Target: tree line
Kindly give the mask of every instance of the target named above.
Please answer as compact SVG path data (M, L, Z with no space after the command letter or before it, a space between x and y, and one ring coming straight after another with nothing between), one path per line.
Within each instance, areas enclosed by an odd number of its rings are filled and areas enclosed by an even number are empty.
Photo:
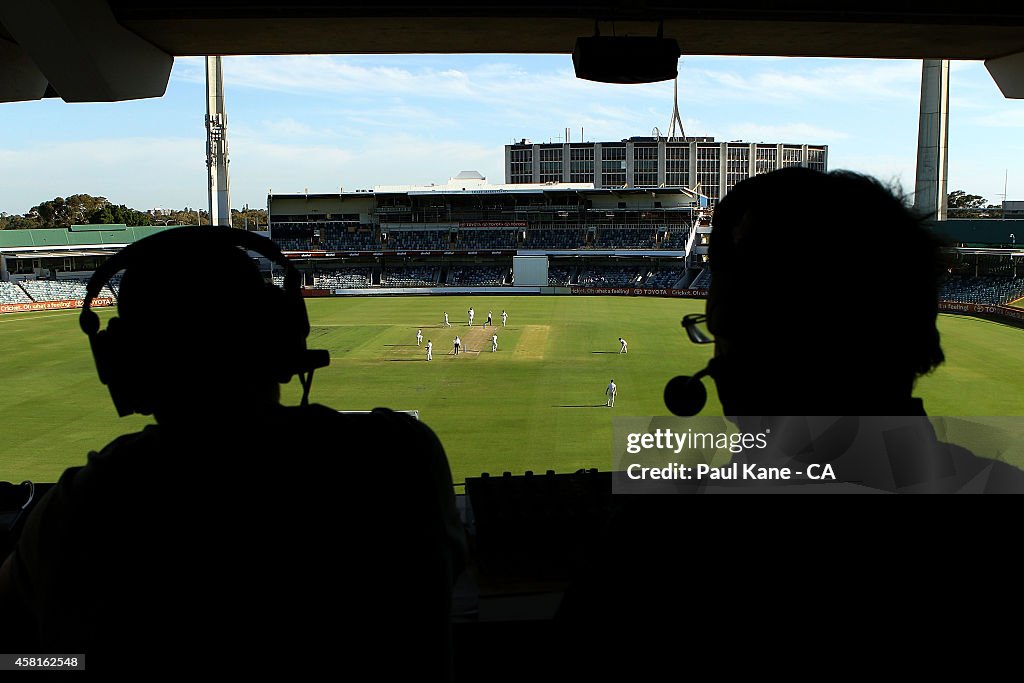
M1003 217L1003 210L1002 205L991 204L982 196L967 193L961 190L955 190L947 194L947 213L949 218L993 218L997 219Z
M76 224L124 224L130 226L169 225L210 225L209 213L205 210L188 207L182 209L142 211L122 205L115 205L103 196L95 197L88 194L74 194L66 198L59 197L40 203L22 215L0 212L0 229L31 229L66 228ZM251 209L246 205L242 210L232 209L232 222L235 227L258 227L267 225L266 209Z

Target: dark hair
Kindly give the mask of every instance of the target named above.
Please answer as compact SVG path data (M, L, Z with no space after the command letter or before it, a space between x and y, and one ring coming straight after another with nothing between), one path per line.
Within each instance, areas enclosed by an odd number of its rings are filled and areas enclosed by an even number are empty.
M764 335L764 325L787 325L794 328L807 344L828 344L857 363L861 357L873 367L914 378L930 371L945 360L936 326L939 281L944 270L939 241L922 225L922 218L909 209L904 198L872 177L848 171L821 172L798 167L779 170L742 181L716 206L709 255L712 272L728 276L730 292L715 292L716 278L712 278L712 295L723 294L733 303L737 296L747 297L740 315L729 320L731 334Z

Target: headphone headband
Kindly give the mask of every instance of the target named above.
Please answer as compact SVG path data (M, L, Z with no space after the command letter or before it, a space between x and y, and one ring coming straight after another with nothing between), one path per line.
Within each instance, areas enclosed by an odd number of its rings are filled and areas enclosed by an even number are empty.
M114 405L121 416L137 412L146 414L152 411L152 397L146 394L145 382L139 379L139 369L122 359L127 353L125 325L118 317L112 318L106 330L101 331L99 316L90 308L93 300L114 274L126 268L133 269L158 255L162 256L182 247L228 249L241 247L265 257L286 270L284 292L268 284L263 301L267 318L278 323L270 342L271 348L267 368L278 382L284 383L297 374L303 386L302 405L307 404L313 370L329 365L330 359L327 350L310 350L305 346L310 327L301 289L301 275L274 242L257 234L221 226L215 227L189 226L156 233L126 247L111 257L96 270L88 283L80 317L80 327L88 336L100 379L109 388Z
M92 335L99 331L99 319L91 309L92 301L113 276L137 260L144 260L151 254L169 247L180 240L194 238L208 244L242 247L257 253L285 269L284 290L297 293L301 285L300 276L291 261L285 257L277 244L267 238L252 232L224 226L184 226L153 234L127 246L112 256L97 269L88 282L80 316L80 326L87 335Z

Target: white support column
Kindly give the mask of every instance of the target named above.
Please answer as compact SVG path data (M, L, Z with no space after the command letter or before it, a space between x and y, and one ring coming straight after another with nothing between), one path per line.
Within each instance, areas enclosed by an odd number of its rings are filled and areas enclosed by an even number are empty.
M657 184L659 187L667 185L667 144L665 139L661 139L658 141L657 152L658 157L657 176Z
M635 171L634 152L634 142L626 142L625 149L625 164L626 186L631 188L635 186L635 182L634 175Z
M689 148L688 167L688 176L690 188L695 188L698 183L697 150L697 144L694 140L688 143ZM707 195L707 190L704 188L701 189L702 194Z
M728 191L727 177L728 167L728 143L723 142L719 144L719 184L718 199L720 200L725 197Z
M222 225L231 227L228 161L227 120L223 88L222 57L209 55L206 59L206 85L207 113L206 117L207 141L208 194L211 225Z
M949 60L930 60L923 60L921 90L917 162L914 208L938 220L945 220L947 211L948 141L949 106Z

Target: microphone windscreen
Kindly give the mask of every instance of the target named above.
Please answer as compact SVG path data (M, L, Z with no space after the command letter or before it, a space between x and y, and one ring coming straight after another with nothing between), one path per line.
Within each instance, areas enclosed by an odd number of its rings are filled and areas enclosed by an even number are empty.
M664 401L666 406L674 415L687 417L697 415L703 408L707 401L707 391L699 377L695 376L677 376L670 380L666 385L664 392Z

